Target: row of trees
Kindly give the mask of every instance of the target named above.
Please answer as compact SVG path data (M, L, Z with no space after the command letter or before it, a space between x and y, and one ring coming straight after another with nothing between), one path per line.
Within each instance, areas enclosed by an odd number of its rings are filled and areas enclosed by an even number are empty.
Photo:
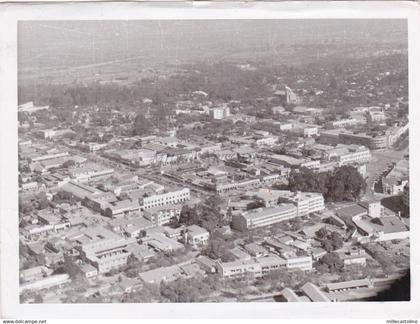
M146 78L130 84L102 84L98 82L92 82L88 84L76 83L70 84L27 84L19 86L19 103L34 101L38 104L46 104L54 107L67 106L101 106L109 104L136 107L146 98L152 99L155 104L159 105L170 102L178 95L202 89L209 94L209 99L214 101L219 100L227 101L233 99L243 98L250 101L266 92L267 74L263 71L258 70L252 71L242 71L233 64L224 62L213 64L191 65L187 67L190 73L175 75L165 79L161 78Z
M289 183L289 190L295 191L318 192L322 193L325 199L330 202L353 201L357 200L366 188L366 183L364 179L354 166L342 166L331 172L317 173L311 170L305 168L299 171L293 170L291 171L288 179Z
M127 294L122 298L122 302L130 303L137 302L154 302L158 301L162 302L200 302L206 300L211 294L220 290L222 285L217 275L210 275L205 277L180 278L172 282L163 282L159 285L155 284L144 284L142 288L138 291Z

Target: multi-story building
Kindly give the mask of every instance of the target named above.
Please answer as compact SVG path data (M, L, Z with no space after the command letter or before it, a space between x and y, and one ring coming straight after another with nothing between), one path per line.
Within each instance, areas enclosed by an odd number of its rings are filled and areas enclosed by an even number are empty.
M383 149L388 147L388 140L386 135L377 135L375 136L369 135L362 133L358 134L344 133L340 133L339 136L340 142L344 144L353 144L366 146L371 149Z
M181 209L179 206L173 205L165 205L167 206L162 206L158 207L150 208L144 211L144 217L149 220L153 223L158 226L161 226L170 223L173 219L177 219L180 217Z
M265 137L257 138L255 141L256 145L261 146L265 146L263 145L269 146L273 146L278 141L278 137L274 136L263 136Z
M36 266L31 268L25 269L20 271L20 279L24 282L32 282L40 279L53 273L53 270L50 269L45 266Z
M303 271L310 270L312 270L312 262L313 260L311 256L304 255L304 256L291 255L289 256L283 256L286 260L286 267L288 270L299 269Z
M146 197L140 198L140 204L143 210L146 210L151 208L158 207L175 204L179 204L190 200L190 188L183 188L183 189L175 191L160 194L156 194Z
M352 144L365 146L371 149L383 149L388 147L388 137L386 134L378 135L368 135L365 133L359 133L355 134L343 129L337 129L327 130L320 133L319 139L320 143L331 145L344 144Z
M405 134L406 134L409 128L409 124L407 123L404 125L400 126L396 126L388 128L386 132L388 141L388 146L390 147L395 144L398 139Z
M300 99L297 95L297 94L293 92L291 88L287 86L285 86L286 98L286 104L299 104L301 100Z
M104 176L108 176L114 173L114 169L110 168L104 168L93 166L87 166L85 167L75 168L69 171L71 178L78 182L87 182L95 178L103 177Z
M297 208L297 216L304 216L314 212L320 211L325 208L323 195L319 193L306 193L298 192L290 198L289 198Z
M40 162L42 161L54 159L64 157L68 157L70 153L66 152L59 152L55 153L47 154L30 158L30 161L33 162Z
M49 106L35 106L33 102L32 101L19 105L18 108L18 112L25 112L30 114L37 111L41 110L45 110L49 109Z
M353 118L346 118L348 119L344 119L332 121L326 123L326 127L329 128L339 128L356 125L357 123L358 125L359 121Z
M260 198L264 201L266 206L276 206L280 199L293 204L297 207L297 216L304 216L314 212L320 211L325 208L323 195L321 193L301 192L295 192L284 190L261 189L255 193L249 192Z
M218 107L210 109L210 116L212 119L219 120L223 119L229 116L230 116L230 111L229 107Z
M371 122L376 122L385 120L386 118L384 111L379 107L369 107L369 109L367 113L367 120Z
M86 143L80 143L79 146L81 149L90 152L95 152L107 146L109 144L105 143L101 143L90 142Z
M244 190L248 189L257 188L260 184L260 179L248 179L248 180L229 182L216 183L211 185L212 189L216 191L218 193L225 193L234 190Z
M229 262L216 262L216 268L218 273L224 278L230 279L233 278L240 278L246 276L252 276L255 278L259 278L263 276L268 274L273 271L277 271L286 268L286 260L283 259L277 256L270 256L245 260L240 260Z
M138 202L138 200L134 200L127 199L119 201L117 201L109 203L106 203L103 207L103 214L108 217L116 217L123 216L128 213L138 211L140 210L140 206Z
M255 228L265 226L271 225L285 220L290 219L297 217L297 208L294 204L286 203L288 204L283 204L276 207L261 208L253 210L236 215L232 216L232 224L233 228L240 231L244 231Z
M69 129L45 129L47 130L42 130L37 133L42 137L42 138L51 140L52 139L56 137L60 137L67 134L75 134L75 132L73 130Z
M343 262L345 266L350 265L356 264L358 265L365 266L366 264L366 252L364 249L360 249L353 247L339 253L338 252L339 257Z
M407 183L404 188L403 191L403 204L407 207L411 206L410 205L409 200L410 191L409 187L409 183Z
M398 162L390 172L382 178L382 188L384 193L392 195L395 195L403 193L404 188L408 182L409 178L409 165L408 160L405 159Z
M107 238L101 238L99 240L95 240L84 244L78 247L82 260L91 264L98 270L98 273L105 273L113 269L121 267L127 263L127 258L131 253L127 251L127 246L132 243L137 243L134 238L125 239Z
M338 162L339 166L351 164L363 164L368 163L371 159L371 153L369 149L365 146L351 145L344 145L340 144L334 148L330 150L324 152L324 156L329 160L333 160Z
M19 293L21 293L26 290L30 290L32 291L52 288L53 287L61 286L70 282L71 282L70 276L67 274L56 274L58 275L53 275L37 280L37 281L21 284L19 289Z
M306 127L302 129L303 133L303 136L306 137L317 136L318 134L318 127Z
M205 229L199 226L195 225L191 225L185 229L184 235L184 239L185 243L195 248L200 248L206 246L208 242L210 233Z

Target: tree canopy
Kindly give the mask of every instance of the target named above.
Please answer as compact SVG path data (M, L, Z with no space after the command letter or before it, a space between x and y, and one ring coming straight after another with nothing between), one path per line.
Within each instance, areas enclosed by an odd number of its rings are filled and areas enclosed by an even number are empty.
M298 171L294 170L291 171L289 177L289 190L296 191L318 192L322 193L327 201L333 201L337 202L344 201L354 201L363 193L366 188L366 182L354 166L342 166L331 172L327 172L317 173L311 170L304 168Z
M220 197L216 195L208 197L203 203L191 207L187 205L183 206L180 217L179 223L184 225L189 226L194 224L203 227L211 232L220 227L226 224L226 220L224 214L222 213L220 205L221 205L222 201Z
M133 130L134 135L144 135L148 134L151 128L151 124L150 123L145 117L142 113L138 113L134 121Z

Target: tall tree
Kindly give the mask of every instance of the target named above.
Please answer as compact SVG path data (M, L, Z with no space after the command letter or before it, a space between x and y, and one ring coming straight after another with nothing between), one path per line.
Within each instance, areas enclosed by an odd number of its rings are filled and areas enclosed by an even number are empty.
M133 131L135 135L144 135L148 134L151 128L150 122L147 120L143 114L139 113L134 120Z

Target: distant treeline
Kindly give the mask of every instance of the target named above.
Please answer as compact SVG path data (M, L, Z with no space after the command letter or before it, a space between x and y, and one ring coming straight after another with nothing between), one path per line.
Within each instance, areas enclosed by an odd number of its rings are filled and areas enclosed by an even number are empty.
M208 99L214 102L221 101L240 100L242 105L251 105L262 108L264 104L259 98L265 100L273 96L274 86L290 85L304 99L303 104L320 107L341 110L358 105L373 105L379 102L392 103L396 98L407 96L408 86L407 54L399 53L373 57L360 57L345 60L332 56L328 61L324 60L299 66L260 62L256 63L249 63L249 69L230 62L182 65L182 72L169 76L164 75L145 78L129 84L96 82L63 84L26 83L19 86L19 103L33 101L37 104L58 107L73 105L84 106L115 106L121 109L132 109L141 106L145 98L152 99L154 105L159 105L185 99L185 95L198 90L208 92ZM348 93L349 87L356 90L356 94ZM322 95L316 95L315 90L324 90ZM375 80L379 74L383 74L380 80ZM372 87L367 89L366 84Z

